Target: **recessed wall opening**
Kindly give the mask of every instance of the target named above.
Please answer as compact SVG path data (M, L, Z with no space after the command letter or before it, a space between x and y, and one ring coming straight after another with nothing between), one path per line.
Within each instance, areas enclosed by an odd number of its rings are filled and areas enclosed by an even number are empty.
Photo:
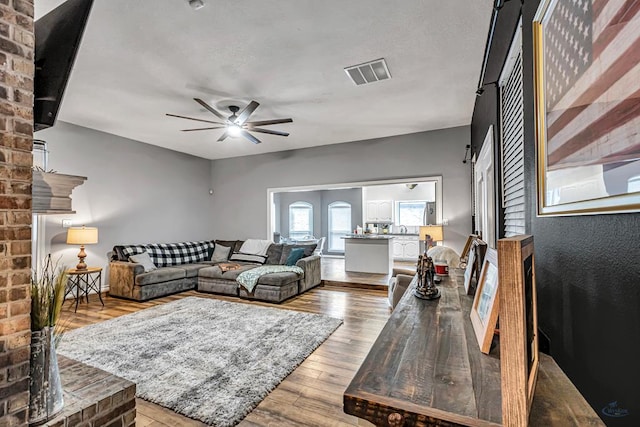
M325 236L324 254L340 256L344 253L344 246L339 244L340 234L347 234L359 229L378 233L397 232L410 232L421 224L432 223L440 224L443 220L442 191L442 176L424 176L407 178L275 188L267 189L268 234L266 238L285 241L299 239L298 232L291 236L291 231L309 224L308 234L302 237L320 239ZM292 209L295 213L302 204L310 209L303 224L291 224ZM420 215L417 219L409 215L409 207L423 206L424 215ZM409 217L413 220L405 224L400 222ZM343 217L348 213L351 219ZM375 216L379 207L379 216ZM345 224L349 224L348 231Z

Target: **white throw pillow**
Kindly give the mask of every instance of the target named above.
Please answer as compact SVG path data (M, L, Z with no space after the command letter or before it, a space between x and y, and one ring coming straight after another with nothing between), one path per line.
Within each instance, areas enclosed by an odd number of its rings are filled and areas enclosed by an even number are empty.
M135 255L130 256L129 259L130 262L138 263L142 265L144 269L144 272L149 272L158 268L155 265L147 252L143 252L143 253Z
M212 262L224 262L228 260L231 248L219 244L215 244L214 250L211 259Z
M242 245L239 252L246 254L259 255L266 256L269 246L273 243L269 240L251 239L247 239Z

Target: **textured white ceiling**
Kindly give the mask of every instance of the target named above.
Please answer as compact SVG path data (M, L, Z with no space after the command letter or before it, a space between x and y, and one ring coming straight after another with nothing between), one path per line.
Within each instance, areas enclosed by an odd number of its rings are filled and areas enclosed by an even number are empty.
M470 124L492 5L492 0L271 0L204 0L207 6L197 11L190 8L187 0L97 0L95 1L58 118L59 120L210 159L233 157L396 135ZM242 138L216 142L223 130L180 133L183 128L199 127L197 122L164 116L169 113L211 120L217 119L191 99L197 96L222 109L234 103L243 108L252 98L261 104L250 120L292 117L295 122L267 127L292 133L288 138L255 133L264 143L255 145ZM355 87L342 68L382 57L386 59L393 79ZM60 4L61 0L35 0L36 18Z

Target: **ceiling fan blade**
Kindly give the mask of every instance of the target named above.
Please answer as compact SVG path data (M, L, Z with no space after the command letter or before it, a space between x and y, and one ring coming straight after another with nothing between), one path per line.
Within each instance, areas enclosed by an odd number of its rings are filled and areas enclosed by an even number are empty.
M226 126L217 126L215 127L197 128L187 129L183 129L180 131L187 132L193 131L210 130L217 129L226 128Z
M251 133L252 132L257 132L275 135L284 136L289 136L289 133L285 132L278 131L266 129L258 128L250 128Z
M172 114L166 113L167 116L181 118L196 121L208 123L224 125L224 123L200 119L189 117Z
M224 116L212 107L202 100L198 98L193 99L206 109L215 115L219 118L226 121L227 117Z
M241 130L241 135L255 144L258 144L262 142L245 130Z
M225 131L220 137L217 141L217 142L221 142L225 140L229 135L227 131Z
M279 119L267 120L259 121L245 122L246 126L252 127L268 125L274 124L289 123L293 122L294 121L290 118L287 118L283 119Z
M240 125L244 124L249 117L256 109L260 104L257 102L252 100L246 108L240 113L235 121L236 124Z

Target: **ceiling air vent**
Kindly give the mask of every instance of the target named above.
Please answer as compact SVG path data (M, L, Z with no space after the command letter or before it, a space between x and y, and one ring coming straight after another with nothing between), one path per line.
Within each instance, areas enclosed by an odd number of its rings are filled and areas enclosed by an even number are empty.
M346 67L345 71L349 77L356 85L360 85L388 79L391 77L386 63L384 59L380 57L380 59L357 65Z

